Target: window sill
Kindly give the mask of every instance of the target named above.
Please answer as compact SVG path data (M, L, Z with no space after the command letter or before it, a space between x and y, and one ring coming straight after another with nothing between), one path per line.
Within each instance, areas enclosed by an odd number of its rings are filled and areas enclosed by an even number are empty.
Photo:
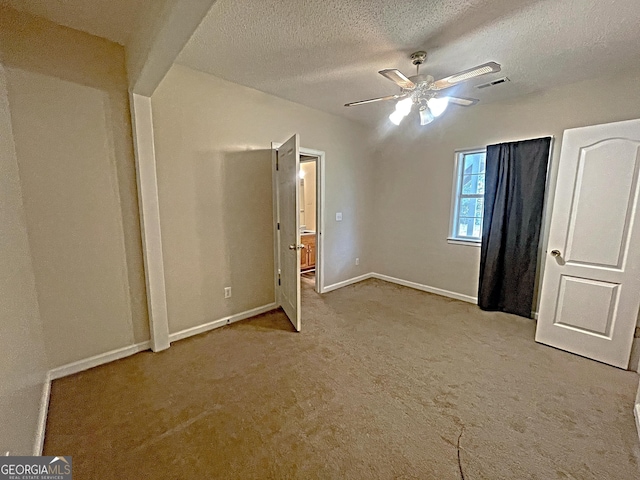
M449 244L460 245L476 247L481 247L481 241L469 240L464 240L453 238L447 238L447 241Z

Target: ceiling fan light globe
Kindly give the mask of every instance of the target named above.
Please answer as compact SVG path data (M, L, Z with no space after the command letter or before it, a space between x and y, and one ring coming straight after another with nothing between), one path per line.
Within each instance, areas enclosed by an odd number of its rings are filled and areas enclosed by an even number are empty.
M412 98L407 98L397 102L395 112L393 113L397 112L403 116L407 116L410 112L412 108L413 104L413 102Z
M398 126L404 118L405 116L400 112L396 110L391 114L389 115L389 119L394 125Z
M427 106L423 106L419 111L420 119L420 124L422 125L426 125L430 123L434 120L434 116L430 110Z
M449 97L442 97L440 98L432 98L427 101L428 106L430 110L434 117L440 116L446 109L449 103Z

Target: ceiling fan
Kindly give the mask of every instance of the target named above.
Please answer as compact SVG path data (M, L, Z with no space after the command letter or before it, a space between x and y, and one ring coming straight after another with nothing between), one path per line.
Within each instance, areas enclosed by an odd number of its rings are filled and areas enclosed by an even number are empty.
M403 118L410 113L414 105L418 105L421 125L426 125L443 113L449 103L467 107L474 105L479 101L478 99L440 95L439 92L469 80L484 75L501 71L501 66L495 62L485 63L435 81L433 76L420 73L420 67L426 59L427 53L419 50L411 55L412 62L416 67L417 71L415 76L407 77L396 69L387 69L379 71L380 74L397 84L402 90L399 94L359 101L345 104L348 107L389 100L399 100L396 104L396 110L388 117L394 124L399 125Z

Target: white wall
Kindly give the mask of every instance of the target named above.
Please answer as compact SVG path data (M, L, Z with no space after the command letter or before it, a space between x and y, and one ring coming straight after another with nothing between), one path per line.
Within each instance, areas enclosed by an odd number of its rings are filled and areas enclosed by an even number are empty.
M481 104L467 109L451 106L443 116L426 127L417 127L408 119L396 130L394 136L381 142L375 166L374 232L370 236L374 241L373 268L376 272L474 297L477 293L480 248L447 244L449 226L455 149L479 147L494 143L554 135L555 141L550 177L555 180L563 130L570 128L640 117L640 76L633 74L589 81L551 89L545 92L505 102L486 105ZM552 198L555 185L552 181L550 192Z
M181 66L176 65L169 72L152 97L162 232L170 331L174 332L273 302L273 241L270 142L283 142L296 132L300 134L301 146L326 151L326 180L325 283L329 285L370 271L371 267L364 254L372 192L371 159L366 147L366 129L347 120L324 113ZM225 301L222 294L225 286L232 286L233 297ZM336 211L343 212L343 222L335 222ZM361 265L355 266L355 257L360 257Z
M0 294L2 301L0 317L0 455L9 450L13 455L32 455L37 432L39 408L47 367L47 362L37 299L34 275L29 246L17 160L13 139L4 66L0 64L0 143Z
M149 339L145 290L125 64L123 47L111 42L9 9L0 9L0 52L5 62L12 122L36 286L49 366L53 368Z

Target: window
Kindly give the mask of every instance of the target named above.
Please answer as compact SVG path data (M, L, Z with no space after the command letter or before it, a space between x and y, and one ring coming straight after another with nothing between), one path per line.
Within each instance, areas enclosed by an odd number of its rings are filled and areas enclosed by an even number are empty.
M467 242L477 245L481 241L484 204L485 169L486 153L485 149L462 151L456 154L455 180L450 235L449 239L450 243Z

